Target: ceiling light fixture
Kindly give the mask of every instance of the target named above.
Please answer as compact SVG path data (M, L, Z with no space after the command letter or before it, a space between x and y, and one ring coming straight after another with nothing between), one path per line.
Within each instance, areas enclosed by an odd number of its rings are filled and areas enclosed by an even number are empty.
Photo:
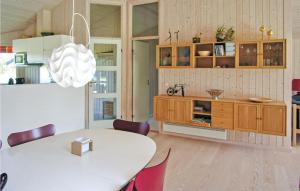
M70 29L71 42L53 50L49 63L51 76L56 83L63 87L77 87L75 88L81 87L85 85L90 81L91 81L93 77L96 70L96 62L94 56L92 52L89 48L90 42L90 32L88 24L84 16L79 13L75 13L74 0L73 0L72 11L72 25ZM88 42L86 46L79 44L74 44L74 22L75 16L80 16L85 23L87 29L88 35Z

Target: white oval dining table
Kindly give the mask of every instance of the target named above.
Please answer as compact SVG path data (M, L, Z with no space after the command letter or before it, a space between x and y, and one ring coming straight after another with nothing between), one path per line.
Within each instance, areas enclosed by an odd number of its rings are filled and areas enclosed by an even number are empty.
M141 170L150 162L156 151L156 145L152 139L142 135L110 129L102 129L98 128L96 129L82 130L58 135L23 144L18 146L1 151L1 171L8 173L8 181L4 191L115 191L119 190L123 187ZM87 137L93 140L93 150L82 155L81 157L71 154L71 142L79 137Z

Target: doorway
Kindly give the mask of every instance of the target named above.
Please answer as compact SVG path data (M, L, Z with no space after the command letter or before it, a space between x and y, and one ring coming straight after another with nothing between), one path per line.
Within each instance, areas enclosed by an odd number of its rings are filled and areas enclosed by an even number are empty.
M93 80L89 85L89 128L95 128L99 127L104 128L108 128L112 127L113 121L118 118L121 118L121 39L96 38L91 38L91 47L93 51L94 55L96 59L96 72L94 76Z
M133 81L133 121L149 121L151 128L155 129L157 128L157 124L153 117L153 100L154 96L158 95L158 72L156 68L156 45L158 45L158 39L151 40L133 40L133 77L132 75Z

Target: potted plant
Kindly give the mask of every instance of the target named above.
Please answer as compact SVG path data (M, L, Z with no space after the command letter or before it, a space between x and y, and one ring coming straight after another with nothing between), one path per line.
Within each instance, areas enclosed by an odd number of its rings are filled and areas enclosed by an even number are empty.
M225 38L225 41L234 41L234 40L235 36L234 38L235 32L233 28L234 27L231 27L227 30Z
M228 30L224 25L220 27L218 27L216 34L216 38L217 42L232 41L234 40L235 31L234 31L233 27L230 27Z
M225 41L226 33L226 28L223 24L223 26L217 28L216 37L217 42L221 42Z

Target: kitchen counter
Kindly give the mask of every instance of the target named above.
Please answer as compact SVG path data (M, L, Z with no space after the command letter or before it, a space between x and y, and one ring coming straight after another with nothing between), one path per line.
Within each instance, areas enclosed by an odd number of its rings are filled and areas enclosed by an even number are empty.
M13 85L5 84L0 84L0 86L23 86L38 85L43 85L56 84L55 82L51 83L31 83L17 84L11 84Z

